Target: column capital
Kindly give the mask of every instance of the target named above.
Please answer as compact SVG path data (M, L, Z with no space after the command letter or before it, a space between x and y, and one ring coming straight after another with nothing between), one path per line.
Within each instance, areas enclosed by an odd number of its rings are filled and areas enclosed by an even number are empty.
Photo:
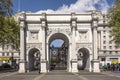
M40 18L41 22L41 25L42 29L46 30L45 29L47 24L46 13L42 13L42 18Z
M98 26L98 21L93 21L92 24L92 28L96 29Z
M76 18L75 13L71 13L71 28L72 28L76 29L77 27L77 16Z
M21 12L19 16L19 21L25 21L26 19L26 13L25 12Z
M92 13L92 20L94 21L98 21L98 18L97 13L98 12L94 11Z

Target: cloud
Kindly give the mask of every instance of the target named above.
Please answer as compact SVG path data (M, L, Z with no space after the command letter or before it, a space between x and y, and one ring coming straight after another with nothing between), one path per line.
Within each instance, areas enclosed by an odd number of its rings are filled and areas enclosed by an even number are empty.
M55 12L53 13L62 12L82 12L90 10L99 10L103 12L103 13L107 13L108 8L110 8L110 6L107 1L108 0L77 0L77 1L69 6L64 4L56 10L49 9L47 10L41 10L36 13L46 12L48 13L52 13Z

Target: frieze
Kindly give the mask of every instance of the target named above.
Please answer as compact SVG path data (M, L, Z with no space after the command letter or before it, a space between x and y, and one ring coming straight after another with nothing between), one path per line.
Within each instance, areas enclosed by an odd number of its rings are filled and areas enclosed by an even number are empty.
M70 24L48 24L49 29L51 27L62 27L60 28L70 27Z
M40 48L38 49L42 50L42 43L27 43L27 50L30 48Z
M49 28L47 32L47 36L48 36L52 33L55 32L60 33L58 32L68 33L66 34L71 35L71 29L69 28Z

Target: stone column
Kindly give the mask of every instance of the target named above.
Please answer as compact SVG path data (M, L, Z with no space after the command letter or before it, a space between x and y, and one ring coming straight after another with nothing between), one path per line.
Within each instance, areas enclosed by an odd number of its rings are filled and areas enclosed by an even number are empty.
M68 57L68 63L67 68L68 72L72 72L72 66L71 61L72 57L71 59L72 50L72 46L70 42L69 44L69 48L68 52L69 50L68 54L69 52Z
M49 60L49 55L52 55L50 54L49 53L49 44L47 42L46 45L47 49L46 47L47 59L47 65L46 63L47 67L47 72L49 72L50 68L49 63L50 65Z
M20 24L20 56L19 69L19 73L25 73L26 71L26 70L25 64L26 66L25 62L26 64L25 57L25 36L24 38L25 34L24 30L25 26L25 22L23 21L21 21Z
M41 60L41 71L42 73L46 73L47 72L47 68L46 63L47 63L46 58L47 60L46 51L46 14L44 12L42 15L41 21L42 35L42 47Z
M89 65L89 72L92 72L92 63L91 65L92 57L93 57L91 53L90 51L89 59L90 58L89 62L90 60Z
M93 34L93 62L92 60L93 66L93 72L100 72L99 66L98 53L98 48L97 44L98 46L97 33L97 29L98 23L98 19L96 15L96 14L93 13L93 24L92 22L93 26L92 24Z
M75 43L76 39L75 41L76 31L77 25L76 21L77 23L77 18L75 17L75 13L72 13L71 16L71 21L72 35L72 54L70 54L71 56L71 66L72 64L71 68L72 68L71 72L78 72L77 65L77 56L76 53L77 55L76 50L76 41Z

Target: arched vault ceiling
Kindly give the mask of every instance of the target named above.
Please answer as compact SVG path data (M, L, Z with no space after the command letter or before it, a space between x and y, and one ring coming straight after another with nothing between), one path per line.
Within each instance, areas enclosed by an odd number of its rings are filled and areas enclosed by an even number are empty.
M67 36L61 33L56 33L52 35L49 40L49 45L53 40L57 39L61 39L66 43L64 44L69 44L69 40L68 40Z

